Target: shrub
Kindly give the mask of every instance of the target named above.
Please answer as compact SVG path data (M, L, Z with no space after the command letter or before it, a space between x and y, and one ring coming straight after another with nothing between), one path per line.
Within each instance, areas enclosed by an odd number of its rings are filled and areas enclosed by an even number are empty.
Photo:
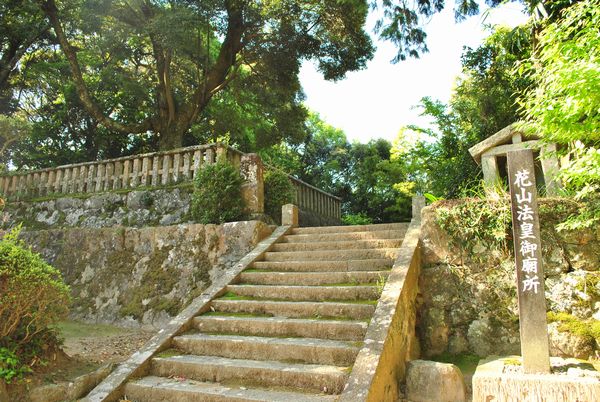
M57 342L56 336L50 326L67 315L70 300L69 289L62 280L60 272L46 263L39 255L31 251L19 238L20 227L5 235L0 241L0 378L9 381L20 376L29 370L28 366L39 359L42 351L50 343Z
M355 214L349 214L345 215L342 217L342 221L344 225L364 225L371 224L373 223L372 219L365 213L362 212Z
M244 204L241 192L241 188L244 181L238 169L226 162L222 161L218 161L217 163L204 166L199 172L195 180L190 212L193 219L197 222L205 224L212 223L219 224L225 222L234 221L242 219L244 212Z
M283 205L293 202L295 197L295 189L287 174L278 170L270 170L266 172L264 180L265 192L264 196L265 208L265 213L271 217L279 224L281 223L281 209Z

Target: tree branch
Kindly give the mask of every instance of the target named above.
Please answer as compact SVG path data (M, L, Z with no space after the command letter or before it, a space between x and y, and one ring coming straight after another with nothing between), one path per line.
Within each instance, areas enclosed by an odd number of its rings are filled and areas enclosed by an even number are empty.
M207 73L205 85L200 85L192 98L192 102L186 111L185 115L189 124L193 123L199 113L205 108L212 96L225 87L229 81L227 78L231 68L235 65L237 56L243 47L242 39L243 35L247 28L244 23L243 12L243 2L232 0L228 0L226 3L228 18L228 23L226 35L220 49L219 54L214 64Z
M72 79L74 80L75 85L80 100L85 109L102 125L112 130L127 134L135 134L144 132L152 129L152 120L149 118L140 123L126 124L122 124L107 116L103 112L91 96L85 83L82 74L75 51L70 44L62 27L58 15L58 10L54 0L40 0L41 7L48 17L59 41L60 46L68 61L70 66Z

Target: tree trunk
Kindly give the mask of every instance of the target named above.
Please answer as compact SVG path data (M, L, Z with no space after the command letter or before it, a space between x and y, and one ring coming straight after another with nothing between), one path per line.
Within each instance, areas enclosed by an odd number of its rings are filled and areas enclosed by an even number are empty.
M158 143L159 151L165 151L183 147L183 137L185 130L180 129L176 127L170 127L159 130L159 141Z

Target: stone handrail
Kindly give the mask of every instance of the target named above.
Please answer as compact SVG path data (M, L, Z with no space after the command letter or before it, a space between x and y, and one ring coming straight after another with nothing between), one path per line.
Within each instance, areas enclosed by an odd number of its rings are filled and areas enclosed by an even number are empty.
M338 222L341 220L341 199L313 186L298 179L292 176L288 176L294 186L296 191L295 195L294 204L298 206L301 210L308 210L320 216L326 217Z
M295 205L302 211L319 217L324 218L324 224L330 225L341 223L341 198L335 196L309 184L291 175L290 175L275 167L270 165L265 165L265 169L273 171L279 171L287 175L295 189L294 198L291 203Z
M235 165L239 166L240 154L221 144L208 144L178 149L170 151L150 153L105 160L67 165L50 168L20 172L13 172L0 176L0 190L5 198L16 198L41 196L53 194L93 193L97 192L140 187L168 185L193 180L202 165L215 163L218 155L224 154Z

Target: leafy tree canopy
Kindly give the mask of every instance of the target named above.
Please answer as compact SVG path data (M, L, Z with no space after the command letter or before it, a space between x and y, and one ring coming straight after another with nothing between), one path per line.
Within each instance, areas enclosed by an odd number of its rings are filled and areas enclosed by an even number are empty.
M340 79L348 71L362 68L374 53L371 40L363 28L368 9L367 2L360 0L332 1L280 1L256 2L239 0L209 1L172 0L167 2L147 0L66 0L61 2L46 0L41 3L68 61L76 91L85 110L107 129L126 134L157 132L159 148L167 149L183 145L183 137L196 122L211 100L241 75L246 86L267 88L277 94L276 100L283 111L271 115L273 119L283 119L299 110L294 106L301 98L297 74L302 60L315 60L326 79ZM114 106L101 103L102 96L97 96L93 86L101 81L120 99ZM282 122L270 121L275 127Z

